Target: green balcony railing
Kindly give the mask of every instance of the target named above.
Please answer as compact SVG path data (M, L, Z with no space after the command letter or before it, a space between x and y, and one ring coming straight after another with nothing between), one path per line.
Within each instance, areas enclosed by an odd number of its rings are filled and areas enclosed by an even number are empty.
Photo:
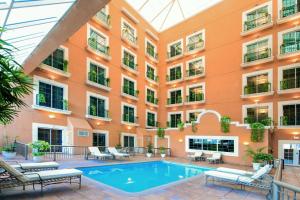
M178 128L178 124L182 122L178 121L176 124L176 121L170 121L172 122L168 121L167 120L166 124L168 128Z
M283 126L299 126L300 124L300 120L298 116L298 118L285 116L281 116L280 119L280 125Z
M131 43L135 45L137 45L137 37L128 31L126 30L128 29L123 29L122 32L122 37L129 41Z
M138 117L137 117L133 115L127 114L123 114L122 119L122 121L132 123L138 123Z
M187 103L188 102L194 102L203 101L204 99L204 94L203 93L200 93L196 94L191 94L186 96Z
M122 59L123 64L128 67L132 69L137 71L137 64L133 61L125 57Z
M109 87L110 85L110 79L108 78L103 77L105 76L100 76L96 74L98 73L94 72L89 72L88 75L89 81L91 81L104 86Z
M99 53L103 54L107 56L109 56L109 47L102 44L98 42L97 42L95 38L92 37L88 39L88 43L89 47L90 47L95 51Z
M252 85L248 85L244 87L244 94L246 95L259 93L270 92L271 90L271 83L261 83L263 84Z
M154 120L149 120L148 118L147 122L147 126L152 127L159 127L159 122L158 122Z
M261 123L266 126L270 126L272 123L272 119L269 117L261 116L263 117L257 116L259 117L253 116L248 116L244 118L244 123L249 124L256 123L258 123L256 122Z
M194 68L186 70L186 77L189 77L196 76L204 74L204 67L196 67L198 68Z
M105 118L109 118L109 111L105 109L97 109L97 107L95 106L89 106L88 109L88 114L92 116L100 117Z
M204 42L201 38L201 40L194 42L188 43L186 47L187 47L187 51L191 51L199 49L202 49L204 46Z
M293 15L299 12L300 12L300 4L298 3L295 4L290 6L284 7L280 10L280 17L283 18Z
M68 72L68 61L66 60L60 60L53 58L53 56L49 57L43 61L43 64L45 64L59 70L61 70L65 72Z
M179 48L177 50L170 52L167 53L167 58L169 59L177 56L182 55L182 50L183 49Z
M155 50L151 48L147 48L146 51L148 55L157 60L158 58L158 54L154 51Z
M300 88L300 78L296 78L298 79L285 79L281 81L280 82L280 90L284 90L291 89Z
M97 12L96 17L98 19L108 26L110 25L111 21L111 16L107 14L102 11L98 11L100 12Z
M297 41L299 42L297 42L294 40L290 42L282 44L280 47L280 54L285 55L283 54L293 53L299 51L300 51L300 37Z
M47 101L45 94L41 93L40 94L36 94L36 105L45 107L52 108L56 109L63 110L67 111L69 108L69 104L67 100L65 99L59 100L61 101L56 100L55 102L51 101Z
M179 72L173 75L166 75L166 81L169 82L170 81L174 81L182 78L182 74L183 73Z
M264 14L264 15L255 19L245 21L244 26L244 31L248 31L250 30L269 23L271 22L271 14L265 13Z
M183 97L179 96L176 98L168 98L167 100L167 104L170 105L174 104L178 104L182 103L182 98Z
M271 48L265 48L265 49L247 53L244 56L244 63L246 63L256 61L262 59L270 58L271 56Z
M156 76L153 72L147 71L147 78L148 78L156 82L158 82L159 79L158 76Z
M131 88L127 86L123 86L123 93L136 97L138 97L139 91Z
M150 96L147 96L147 102L154 104L156 104L157 106L158 102L158 98L156 98L152 96L148 95Z

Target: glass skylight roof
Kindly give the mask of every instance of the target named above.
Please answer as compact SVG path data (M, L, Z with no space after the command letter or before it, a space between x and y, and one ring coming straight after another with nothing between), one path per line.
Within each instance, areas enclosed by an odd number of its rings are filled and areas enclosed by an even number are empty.
M39 44L52 28L70 8L76 0L0 0L0 25L5 30L0 37L10 43L17 48L14 52L17 61L22 65L23 62Z
M175 24L179 23L188 18L206 9L222 1L223 0L125 0L134 8L159 32L164 30L175 25Z

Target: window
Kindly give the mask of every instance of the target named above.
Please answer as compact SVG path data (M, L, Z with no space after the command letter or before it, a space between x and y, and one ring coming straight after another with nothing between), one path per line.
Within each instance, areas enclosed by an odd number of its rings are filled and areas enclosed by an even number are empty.
M300 101L298 100L293 101L279 102L279 109L280 125L283 126L300 126Z
M246 112L247 117L245 117L245 123L251 124L257 122L265 124L263 125L268 125L266 119L267 121L269 117L268 110L268 106L260 106L258 107L251 107L246 109L247 114Z
M204 57L200 57L202 58L197 58L193 60L187 62L187 66L186 75L188 77L190 77L202 75L204 74Z
M107 104L106 99L102 98L101 99L98 95L97 97L95 96L89 95L89 105L88 114L92 116L100 117L104 118L108 118L108 110L105 108L109 107L105 104Z
M106 68L94 62L89 62L89 69L88 76L88 80L94 83L96 83L104 86L109 87L109 78L105 77L107 76Z
M97 11L96 18L98 19L106 25L109 26L111 22L111 16L110 16L108 11L108 7L107 5L103 8L98 12Z
M156 117L156 113L147 111L147 126L152 127L157 127Z
M252 62L255 61L268 58L271 57L271 52L270 39L269 37L265 39L250 43L245 45L244 50L245 50L244 55L244 63Z
M262 93L271 91L271 83L269 83L268 78L268 74L266 73L262 74L253 76L250 76L246 78L247 80L247 84L244 88L244 94L249 94Z
M182 113L175 113L173 114L169 114L169 120L171 121L168 121L168 127L173 128L177 128L178 124L182 122Z
M134 89L136 88L135 83L135 82L127 78L123 77L123 93L133 96L133 97L137 97L138 93L138 90Z
M53 85L42 81L38 81L38 91L39 91L36 97L36 103L37 105L51 108L63 110L67 110L68 108L68 102L65 98L64 100L64 88L59 86Z
M93 133L93 146L102 147L106 147L106 134L104 133Z
M201 112L201 110L189 110L191 111L187 111L187 116L186 114L187 118L187 123L189 123L197 121L197 119L199 115Z
M66 50L58 48L60 49L57 49L51 54L43 61L43 64L45 64L54 68L60 70L67 72L68 63L66 59L65 58L65 51Z
M136 30L127 22L122 18L122 28L121 26L122 32L122 37L129 41L131 43L135 45L137 44Z
M154 82L158 82L158 76L156 76L155 69L156 68L150 67L152 66L146 63L146 67L147 69L146 73L146 77L150 79L151 80L156 81Z
M167 75L167 81L173 81L178 80L182 78L182 71L181 67L183 66L179 65L178 66L172 67L169 69L169 75Z
M151 56L153 58L157 59L158 57L156 50L155 44L154 46L150 41L146 39L146 51L147 55Z
M298 64L295 66L289 67L282 69L281 69L279 74L281 74L280 81L280 90L286 90L291 89L300 88L300 65Z
M182 45L182 40L180 40L176 42L169 45L168 48L168 58L171 58L177 56L182 55L182 50L183 52Z
M169 91L169 95L170 97L168 99L168 105L173 104L178 104L182 103L182 90L181 89L177 90Z
M298 0L280 0L282 4L282 7L280 11L280 17L283 18L293 15L300 12L300 1Z
M280 42L282 42L280 46L280 54L284 54L293 53L299 51L300 51L300 31L298 27L297 30L291 31L284 33L282 33L282 39ZM279 33L280 34L281 36L281 33ZM281 38L280 36L278 37Z
M137 117L135 115L135 107L132 107L128 105L123 105L123 114L122 118L124 122L135 123L137 123Z
M47 142L51 145L62 145L62 130L57 129L39 128L38 129L38 134L37 139L43 141ZM55 147L51 146L50 151L53 152L53 151L60 152L62 151L62 147L61 146L57 146Z
M203 30L199 32L187 37L187 51L191 51L199 49L202 49L204 46L204 30Z
M136 56L124 48L123 49L123 65L125 65L125 66L130 68L134 70L137 70L136 57Z
M244 31L248 31L264 25L269 23L273 20L271 19L272 3L270 2L268 2L258 7L253 10L247 12L243 15L244 25Z
M147 102L154 104L157 104L158 102L158 100L155 96L155 91L148 88L146 89L147 93L147 97L146 98Z
M123 143L124 145L122 146L127 147L134 147L134 143L135 137L134 136L130 136L124 135L123 138Z
M190 86L186 89L188 89L188 94L190 95L187 95L186 100L187 98L187 102L194 102L203 101L204 99L204 90L203 85L196 85L198 86L194 85L196 86Z
M109 55L108 38L98 31L97 31L89 26L89 36L88 41L89 47L90 47L98 53L106 55Z

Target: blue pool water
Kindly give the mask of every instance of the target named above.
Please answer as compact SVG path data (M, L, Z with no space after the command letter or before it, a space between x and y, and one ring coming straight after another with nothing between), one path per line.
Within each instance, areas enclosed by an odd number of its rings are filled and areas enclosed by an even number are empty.
M134 163L126 164L121 164L105 166L89 167L83 168L79 168L79 170L83 171L84 176L88 177L97 181L116 188L124 191L133 193L136 192L140 192L152 188L185 179L198 175L210 169L191 165L187 165L169 162L161 161L157 161L153 162Z

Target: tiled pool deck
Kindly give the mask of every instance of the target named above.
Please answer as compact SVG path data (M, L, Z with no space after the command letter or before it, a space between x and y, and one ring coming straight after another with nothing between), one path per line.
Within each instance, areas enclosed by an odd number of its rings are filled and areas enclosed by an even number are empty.
M42 196L39 191L40 190L35 191L30 188L32 187L27 187L25 192L20 188L10 189L3 190L0 195L0 199L29 199L70 200L98 199L111 200L121 200L128 199L133 200L137 199L146 200L190 200L188 199L197 200L256 200L265 199L266 191L258 190L249 187L241 191L239 186L229 185L223 183L209 184L206 185L204 176L199 176L201 177L192 178L183 182L165 187L148 191L137 195L130 195L113 190L99 183L87 178L83 177L82 183L82 187L79 191L77 185L61 184L48 186ZM124 162L128 162L129 161L118 161L78 160L71 160L69 161L57 161L61 164L61 168L70 168L101 165ZM299 174L300 170L299 168L286 168L284 177L288 180L296 184L300 184ZM250 168L243 166L237 166L226 164L211 165L205 162L193 162L192 164L203 166L216 167L224 166L229 167L247 170L251 170ZM130 159L130 162L150 161L148 158L137 156ZM190 162L186 160L177 158L168 158L165 160L186 163ZM298 174L298 176L294 177L294 173ZM154 158L150 160L157 160L158 158Z

